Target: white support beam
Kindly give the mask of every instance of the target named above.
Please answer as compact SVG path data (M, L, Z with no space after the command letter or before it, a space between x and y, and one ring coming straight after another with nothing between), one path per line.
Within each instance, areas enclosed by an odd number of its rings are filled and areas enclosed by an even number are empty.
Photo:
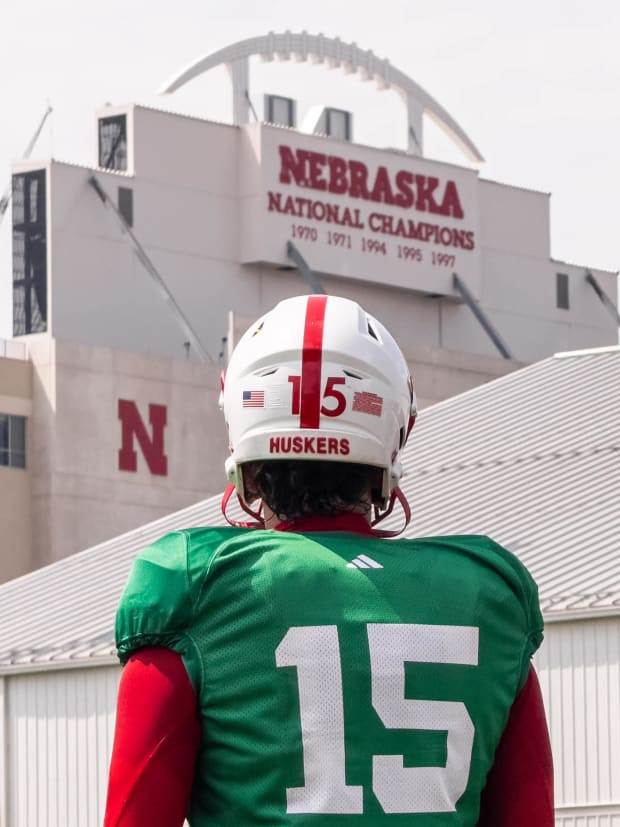
M249 78L249 58L241 58L225 64L232 82L233 104L233 125L240 126L249 123L250 117Z
M264 60L273 60L275 55L280 59L293 57L297 61L308 61L314 64L323 63L332 68L338 67L346 73L356 73L360 80L374 80L380 89L392 89L399 94L410 112L410 100L415 102L415 123L408 122L407 146L411 146L410 124L417 136L420 148L416 154L421 154L421 116L418 111L431 117L460 148L471 161L480 162L484 160L474 143L460 126L438 102L406 74L391 65L387 59L380 59L370 50L362 50L354 43L344 43L338 38L328 38L321 34L315 35L285 31L239 41L195 61L172 78L159 90L159 94L170 94L201 74L220 65L232 66L233 83L235 98L233 108L235 112L234 124L247 123L249 115L246 91L250 82L245 73L249 72L247 60L254 55Z
M423 143L424 139L423 132L423 118L424 110L418 100L409 94L407 97L407 114L409 130L408 131L408 151L414 155L423 156Z

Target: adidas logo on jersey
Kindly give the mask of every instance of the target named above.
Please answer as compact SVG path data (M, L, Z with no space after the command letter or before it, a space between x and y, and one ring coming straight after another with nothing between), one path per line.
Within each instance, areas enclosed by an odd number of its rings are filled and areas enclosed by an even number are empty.
M363 554L360 554L350 562L347 565L348 568L356 568L360 569L365 568L384 568L381 564L369 557Z

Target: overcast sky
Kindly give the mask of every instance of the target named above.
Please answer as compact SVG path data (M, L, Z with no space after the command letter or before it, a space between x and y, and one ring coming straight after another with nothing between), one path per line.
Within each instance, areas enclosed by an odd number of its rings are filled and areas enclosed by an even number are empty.
M109 0L105 3L77 0L0 0L0 98L3 114L0 136L0 194L9 182L11 162L20 157L50 101L54 110L33 153L34 158L50 157L86 164L95 164L94 110L108 102L120 104L134 101L221 119L230 105L224 76L196 82L170 98L155 97L162 84L195 59L243 38L287 29L336 36L388 59L432 95L468 133L487 161L480 168L482 177L551 193L551 254L558 260L616 271L620 268L620 4L615 0L521 0L516 4L495 0L383 0L371 2L329 0L262 2L251 0L173 0ZM0 336L10 336L10 237L8 215L0 231ZM425 154L449 152L430 129Z

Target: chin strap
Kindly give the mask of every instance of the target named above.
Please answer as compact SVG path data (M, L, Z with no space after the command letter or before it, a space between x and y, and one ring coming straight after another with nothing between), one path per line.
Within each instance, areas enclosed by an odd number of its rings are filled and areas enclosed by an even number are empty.
M381 512L375 505L374 512L374 518L371 523L373 536L383 538L390 538L398 536L409 524L411 517L411 511L408 501L400 488L396 487L392 491L387 508ZM229 524L235 527L255 529L264 529L265 525L262 515L262 501L257 511L252 510L237 493L235 486L231 483L226 488L221 503L221 512ZM402 527L396 530L385 530L373 528L391 514L397 499L403 509L405 521ZM253 521L240 521L230 518L226 512L233 493L237 495L238 503L244 512L253 517Z
M372 534L377 537L388 538L398 536L406 528L410 521L411 517L411 510L408 502L405 496L399 487L393 489L387 508L382 513L375 505L374 510L374 518L371 522L372 529ZM396 500L400 503L404 513L405 519L404 525L400 529L394 530L375 530L374 527L392 513Z
M223 515L229 524L235 527L257 529L264 529L265 526L263 517L261 516L262 510L262 501L257 512L252 510L237 493L234 484L230 483L226 488L221 503L221 510ZM254 522L248 521L238 521L230 518L226 513L229 502L233 493L236 493L238 502L242 510L254 518Z

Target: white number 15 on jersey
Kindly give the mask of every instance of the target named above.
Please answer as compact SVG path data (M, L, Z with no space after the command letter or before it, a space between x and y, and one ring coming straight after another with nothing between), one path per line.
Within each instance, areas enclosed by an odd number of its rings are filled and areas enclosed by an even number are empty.
M367 624L370 657L372 704L387 729L447 730L447 758L445 767L405 767L402 755L373 755L373 791L385 813L424 813L453 811L468 782L474 733L474 727L464 702L405 699L405 662L445 663L474 666L478 665L478 627L408 624ZM287 813L359 814L363 813L363 787L346 784L344 714L339 638L337 626L290 627L275 651L277 667L297 667L305 786L287 788Z

